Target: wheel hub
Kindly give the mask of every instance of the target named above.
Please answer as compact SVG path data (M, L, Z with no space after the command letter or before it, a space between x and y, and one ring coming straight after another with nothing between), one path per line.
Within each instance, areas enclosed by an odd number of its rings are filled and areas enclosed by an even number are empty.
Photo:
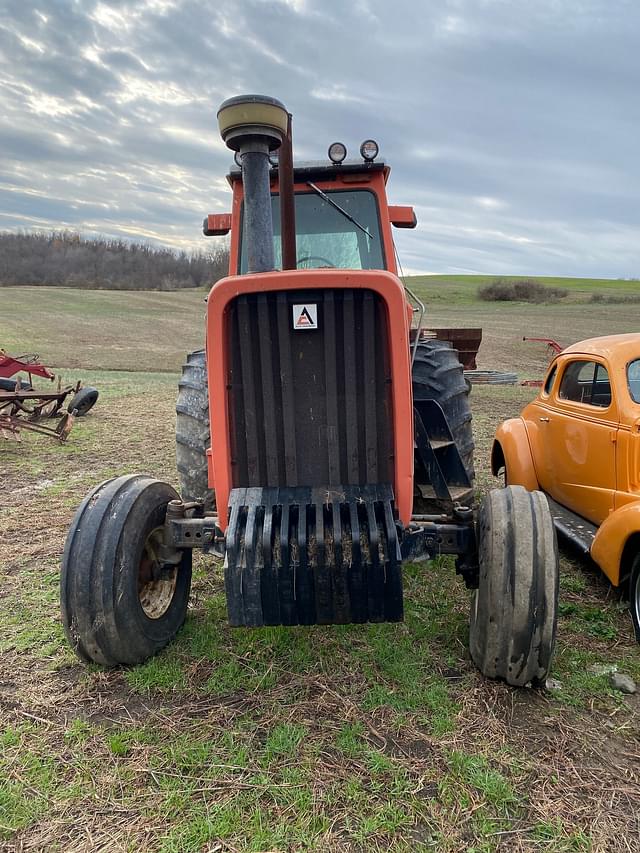
M178 566L168 567L162 564L158 556L163 542L163 528L159 527L152 530L145 542L138 572L138 595L141 606L146 616L151 619L160 619L170 607L176 589Z

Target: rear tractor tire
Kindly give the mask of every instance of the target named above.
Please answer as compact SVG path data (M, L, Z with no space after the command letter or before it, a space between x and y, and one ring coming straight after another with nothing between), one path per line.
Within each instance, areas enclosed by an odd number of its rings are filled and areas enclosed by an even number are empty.
M171 641L183 623L186 615L191 581L191 550L184 550L179 565L164 565L160 558L163 528L168 501L179 498L174 489L166 483L141 475L128 475L106 481L90 492L78 509L67 536L61 569L61 607L63 624L69 644L81 659L105 666L140 663L160 650Z
M434 399L440 405L446 418L469 478L472 482L475 475L473 459L474 445L471 421L472 417L469 401L469 388L465 379L462 365L459 360L457 351L446 341L430 340L418 344L412 368L412 384L414 400Z
M176 460L182 499L186 501L203 501L206 510L215 510L215 496L208 484L208 467L206 451L210 445L209 407L205 353L204 349L188 353L186 365L183 365L176 406Z
M470 621L470 651L475 664L486 677L504 680L512 686L543 685L548 675L554 650L557 618L559 573L557 542L551 514L545 496L539 491L529 492L520 486L492 490L483 500L478 515L479 587L472 595Z

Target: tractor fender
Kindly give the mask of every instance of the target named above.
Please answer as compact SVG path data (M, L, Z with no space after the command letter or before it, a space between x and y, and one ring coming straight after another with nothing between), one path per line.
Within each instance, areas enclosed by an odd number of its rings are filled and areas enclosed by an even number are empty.
M506 472L506 484L511 485L521 485L530 491L538 490L539 486L525 424L522 418L512 418L503 422L496 431L491 454L491 470L496 477L503 466Z
M634 536L640 538L640 499L624 505L618 509L610 513L600 526L594 538L590 551L590 555L615 586L619 585L626 572L623 564L627 545ZM640 551L640 542L638 542L638 551Z

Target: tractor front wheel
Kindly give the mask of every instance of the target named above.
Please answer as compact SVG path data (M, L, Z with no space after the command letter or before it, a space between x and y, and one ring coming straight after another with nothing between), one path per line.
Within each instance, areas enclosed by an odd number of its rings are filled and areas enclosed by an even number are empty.
M172 640L185 619L191 582L191 550L184 550L179 565L165 564L162 559L163 526L168 502L179 497L174 489L166 483L141 475L129 475L106 481L92 491L78 508L66 540L61 573L61 609L65 633L70 644L80 658L106 666L139 663L150 657Z
M485 676L504 680L512 686L543 685L548 674L554 650L557 618L559 573L557 544L553 522L546 498L540 491L529 492L520 486L509 486L503 489L492 490L483 500L478 517L479 588L474 591L471 603L470 632L470 651L475 664Z

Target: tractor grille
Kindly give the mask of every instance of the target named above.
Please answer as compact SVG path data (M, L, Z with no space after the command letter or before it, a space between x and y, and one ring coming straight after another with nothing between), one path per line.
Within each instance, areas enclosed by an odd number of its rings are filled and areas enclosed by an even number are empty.
M386 310L381 298L371 290L324 289L303 291L287 291L241 295L231 303L229 317L230 360L228 390L232 456L232 482L235 487L274 487L352 485L393 481L391 385ZM293 330L294 305L316 306L317 329Z

